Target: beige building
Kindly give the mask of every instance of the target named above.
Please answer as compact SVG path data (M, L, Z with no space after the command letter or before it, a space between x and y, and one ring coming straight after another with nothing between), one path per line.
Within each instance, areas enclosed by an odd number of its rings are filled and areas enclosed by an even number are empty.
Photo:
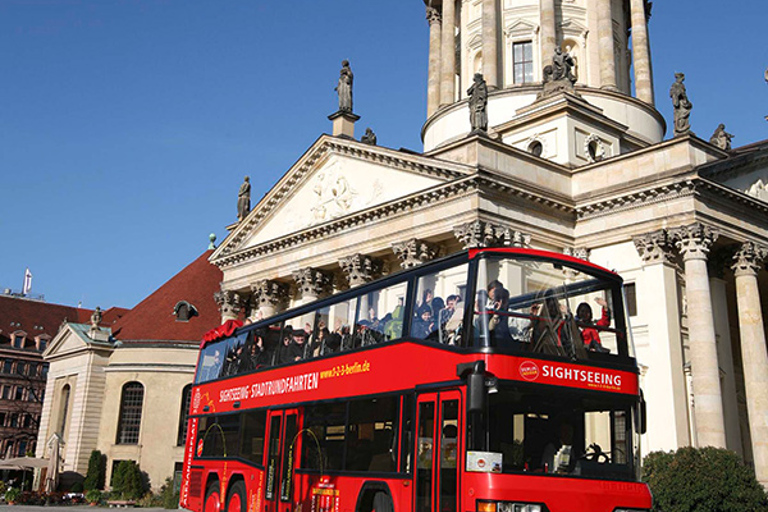
M331 293L324 285L331 276L336 289L358 285L384 273L473 246L520 245L573 254L619 272L626 279L633 335L649 412L648 431L641 440L642 453L690 445L727 447L741 454L764 484L768 484L768 365L761 295L767 285L763 266L768 245L768 142L728 151L686 132L665 140L666 126L654 103L648 35L649 3L643 0L461 0L429 0L426 5L429 35L428 115L422 130L425 151L420 155L354 141L356 115L333 114L333 135L322 135L229 234L210 259L224 274L220 298L224 320L245 311L254 318ZM488 83L487 132L473 133L466 91L479 71ZM556 51L569 57L565 72L553 58Z
M49 440L56 434L61 438L61 470L65 472L64 487L85 474L92 450L100 450L107 458L107 484L117 462L133 459L147 475L153 488L158 489L166 479L180 472L191 388L200 340L203 334L218 324L219 314L211 295L219 288L222 273L208 262L211 250L203 254L111 326L95 329L89 324L65 322L42 355L49 369L37 443L37 457L48 457L50 452Z

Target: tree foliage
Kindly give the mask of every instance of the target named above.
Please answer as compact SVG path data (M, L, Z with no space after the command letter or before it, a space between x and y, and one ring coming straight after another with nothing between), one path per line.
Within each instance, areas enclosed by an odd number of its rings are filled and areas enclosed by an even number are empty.
M120 462L115 470L112 482L112 492L117 495L126 500L136 500L144 496L147 490L140 468L134 461L128 460Z
M683 447L674 452L654 452L647 455L643 463L643 480L649 484L654 498L654 512L739 512L768 511L768 497L749 467L743 464L736 452L711 447L699 448Z
M98 450L93 450L89 459L88 467L85 479L83 483L83 487L86 491L94 489L99 490L103 490L105 485L106 469L107 457Z

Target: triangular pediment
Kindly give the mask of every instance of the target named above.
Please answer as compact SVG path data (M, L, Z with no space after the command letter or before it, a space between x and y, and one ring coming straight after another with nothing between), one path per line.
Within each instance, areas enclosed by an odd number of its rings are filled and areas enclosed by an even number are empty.
M82 324L64 323L56 335L49 344L43 355L46 360L58 357L65 357L70 354L75 354L87 349L94 348L105 348L110 349L111 347L108 341L94 340L90 339L87 334L88 326ZM102 328L103 338L108 338L110 330Z
M463 166L413 154L323 135L253 209L244 221L240 222L211 257L214 262L217 257L253 247L293 234L337 221L344 218L444 184L465 175L467 171Z

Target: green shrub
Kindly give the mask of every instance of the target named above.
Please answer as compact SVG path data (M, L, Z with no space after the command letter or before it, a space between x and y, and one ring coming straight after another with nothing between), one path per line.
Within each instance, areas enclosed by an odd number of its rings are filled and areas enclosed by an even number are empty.
M762 487L757 481L751 469L743 464L737 454L727 450L710 447L700 448L685 447L673 452L654 452L647 455L643 462L643 480L649 484L654 498L654 511L661 512L751 512L759 510L768 510L768 497Z
M112 495L120 495L119 499L132 500L137 500L142 497L148 490L145 485L140 468L134 461L127 460L120 462L115 470L115 474L113 478L112 491Z
M172 478L166 478L164 483L160 490L161 506L166 509L177 509L179 505L179 491L174 492L174 484Z
M11 502L16 502L21 494L21 493L20 489L14 488L10 488L5 494L5 498L6 502L10 503Z
M159 495L156 495L151 492L147 492L143 497L138 500L136 504L140 507L145 508L158 508L162 506L162 503Z
M85 493L85 498L88 503L99 503L102 498L102 494L99 490L95 489L90 489Z
M98 450L93 450L90 456L88 466L86 477L83 484L83 488L86 490L95 489L102 490L104 489L106 473L106 456Z

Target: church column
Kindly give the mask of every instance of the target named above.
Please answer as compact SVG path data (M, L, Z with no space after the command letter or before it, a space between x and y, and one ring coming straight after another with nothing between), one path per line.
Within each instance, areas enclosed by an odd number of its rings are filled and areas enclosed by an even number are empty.
M634 69L634 74L636 94L637 98L651 105L654 105L654 95L651 71L651 63L647 24L646 8L645 6L646 0L630 0L632 45Z
M287 296L287 291L284 284L270 280L261 280L251 286L253 303L258 319L267 318L273 316L277 313L277 307Z
M498 62L499 57L498 46L498 31L497 0L482 0L482 51L483 73L487 86L491 89L496 89L501 86L499 77Z
M301 303L308 303L318 299L328 291L331 285L332 279L331 274L315 268L308 267L293 272L292 276L301 294Z
M597 5L598 27L599 54L600 64L600 83L602 88L613 90L617 90L617 85L615 59L613 22L612 15L611 0L598 0Z
M674 238L684 260L689 336L690 357L695 405L694 415L696 424L697 446L712 446L722 448L726 447L724 419L717 348L707 263L707 255L711 246L718 236L711 228L699 223L675 229Z
M438 108L440 103L440 75L441 53L441 18L437 9L432 7L427 7L427 18L429 25L429 51L428 74L428 81L427 114L429 118Z
M214 294L214 299L218 306L221 316L221 322L222 324L229 320L237 320L242 307L241 302L241 296L236 292L222 288L222 289Z
M407 241L392 244L393 251L400 260L402 269L409 269L432 260L435 256L437 252L434 246L422 240L413 238Z
M540 0L540 16L541 20L542 48L542 59L546 61L554 55L555 48L557 44L555 8L555 0Z
M674 257L674 245L666 230L660 230L633 238L634 244L643 263L642 278L637 280L638 296L645 311L644 315L648 320L648 355L642 357L649 365L643 388L648 396L654 397L654 414L648 417L648 439L654 446L667 450L690 444L683 348L680 331L680 315L677 289L677 273Z
M460 225L453 228L454 237L461 243L463 249L490 247L530 247L531 235L514 230L508 227L480 220L470 222Z
M360 286L374 280L381 271L382 265L380 260L361 254L354 254L339 261L340 266L346 275L351 287Z
M768 354L766 343L757 274L762 267L767 253L766 249L748 241L743 244L735 256L733 268L735 274L736 290L744 379L746 391L750 432L756 477L764 487L768 485Z
M455 0L442 0L442 22L441 45L440 57L441 65L440 92L440 105L449 105L455 102L455 72L456 68L455 51L455 31L456 19Z

